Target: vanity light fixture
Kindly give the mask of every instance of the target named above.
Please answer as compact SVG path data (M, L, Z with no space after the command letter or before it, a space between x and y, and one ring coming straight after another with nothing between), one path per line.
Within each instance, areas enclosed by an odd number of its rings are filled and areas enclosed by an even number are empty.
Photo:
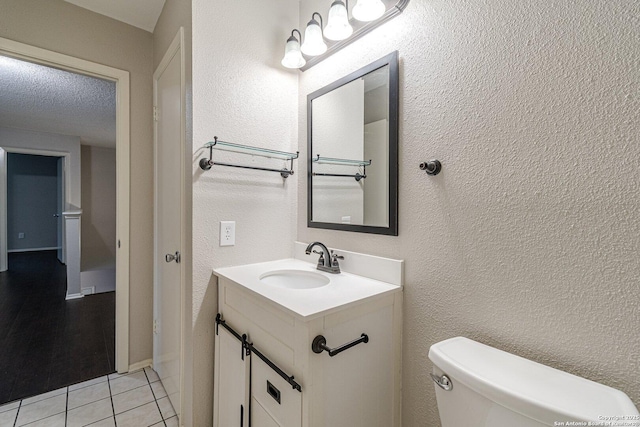
M323 24L322 16L315 11L312 15L312 19L308 23L305 32L304 42L301 47L302 53L309 56L315 56L320 55L326 52L327 46L323 38L323 34L322 30ZM317 15L320 21L320 23L315 19L315 15Z
M299 30L295 29L287 40L284 57L281 62L284 67L305 70L317 64L336 52L352 43L371 31L397 16L405 9L410 0L357 0L352 10L352 20L349 15L349 0L332 0L326 23L320 13L314 12L305 29L304 40Z
M302 40L302 34L297 29L293 29L291 35L287 40L285 48L285 53L281 63L284 67L291 68L299 68L303 67L306 63L306 61L302 55L300 43L298 39L293 35L296 31Z
M358 0L352 11L353 17L359 21L368 22L373 21L381 17L385 13L386 9L384 3L380 0Z
M327 25L324 30L324 35L327 39L337 41L346 39L353 33L353 29L349 23L348 10L348 0L347 0L347 5L341 0L335 0L332 4L328 13L328 20Z

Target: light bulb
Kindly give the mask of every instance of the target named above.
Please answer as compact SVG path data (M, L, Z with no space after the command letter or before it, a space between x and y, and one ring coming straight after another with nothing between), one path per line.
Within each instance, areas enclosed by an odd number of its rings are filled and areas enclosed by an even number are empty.
M353 29L349 23L348 13L344 2L340 0L337 0L332 3L328 16L328 23L324 30L324 36L328 39L337 41L338 40L343 40L349 37L352 33Z
M358 0L355 6L353 7L352 12L354 18L360 21L367 22L375 20L381 17L385 13L386 9L384 3L380 0Z
M316 56L326 52L327 46L323 39L322 30L320 26L316 20L312 18L307 25L305 32L304 42L301 47L301 51L305 54L311 56Z
M306 64L306 62L302 55L300 48L300 44L297 38L293 34L292 30L292 35L289 37L285 46L285 53L281 63L284 67L289 68L300 68Z

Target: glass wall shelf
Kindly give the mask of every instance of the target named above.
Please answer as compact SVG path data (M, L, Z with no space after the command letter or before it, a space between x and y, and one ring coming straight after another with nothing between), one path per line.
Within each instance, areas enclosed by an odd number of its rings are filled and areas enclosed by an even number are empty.
M294 153L268 149L221 141L216 136L213 141L206 143L203 148L209 148L209 159L204 158L199 161L200 168L206 171L210 170L213 165L237 168L275 172L279 173L284 178L294 174L293 165L293 160L299 158L299 152ZM290 162L290 167L279 169L256 166L242 165L213 161L213 149L232 152L288 161Z
M322 157L318 154L315 158L312 159L313 162L319 164L325 164L344 165L363 166L367 166L371 165L371 160L366 161L364 160L358 160L344 159L336 158Z
M204 146L206 148L213 148L213 149L240 153L287 160L296 159L298 158L299 154L298 152L294 153L275 150L257 147L223 141L217 139L217 137L214 137L214 141L207 142Z

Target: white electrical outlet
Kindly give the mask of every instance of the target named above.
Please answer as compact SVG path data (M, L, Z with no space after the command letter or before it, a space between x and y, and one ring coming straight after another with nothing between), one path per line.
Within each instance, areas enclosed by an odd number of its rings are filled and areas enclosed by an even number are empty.
M220 246L231 246L235 245L235 221L220 221Z
M24 239L25 237L25 233L21 232L19 233L18 234L18 238L20 239Z

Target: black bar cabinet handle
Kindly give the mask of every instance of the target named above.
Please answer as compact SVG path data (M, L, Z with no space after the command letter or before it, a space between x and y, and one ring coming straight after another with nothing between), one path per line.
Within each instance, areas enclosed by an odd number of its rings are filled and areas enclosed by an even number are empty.
M222 316L219 312L216 317L216 336L218 333L218 327L221 325L226 329L237 339L242 342L242 347L243 351L242 356L242 360L244 360L244 356L254 354L256 355L287 382L297 391L301 392L301 385L294 380L294 376L289 376L269 359L253 346L253 344L247 340L247 334L241 335L228 325L225 320L222 319Z
M332 357L358 344L363 343L368 343L369 339L367 334L362 333L360 338L354 340L336 348L332 349L327 346L325 337L321 335L315 337L312 343L312 352L319 354L323 352L323 351L327 351L330 357Z

